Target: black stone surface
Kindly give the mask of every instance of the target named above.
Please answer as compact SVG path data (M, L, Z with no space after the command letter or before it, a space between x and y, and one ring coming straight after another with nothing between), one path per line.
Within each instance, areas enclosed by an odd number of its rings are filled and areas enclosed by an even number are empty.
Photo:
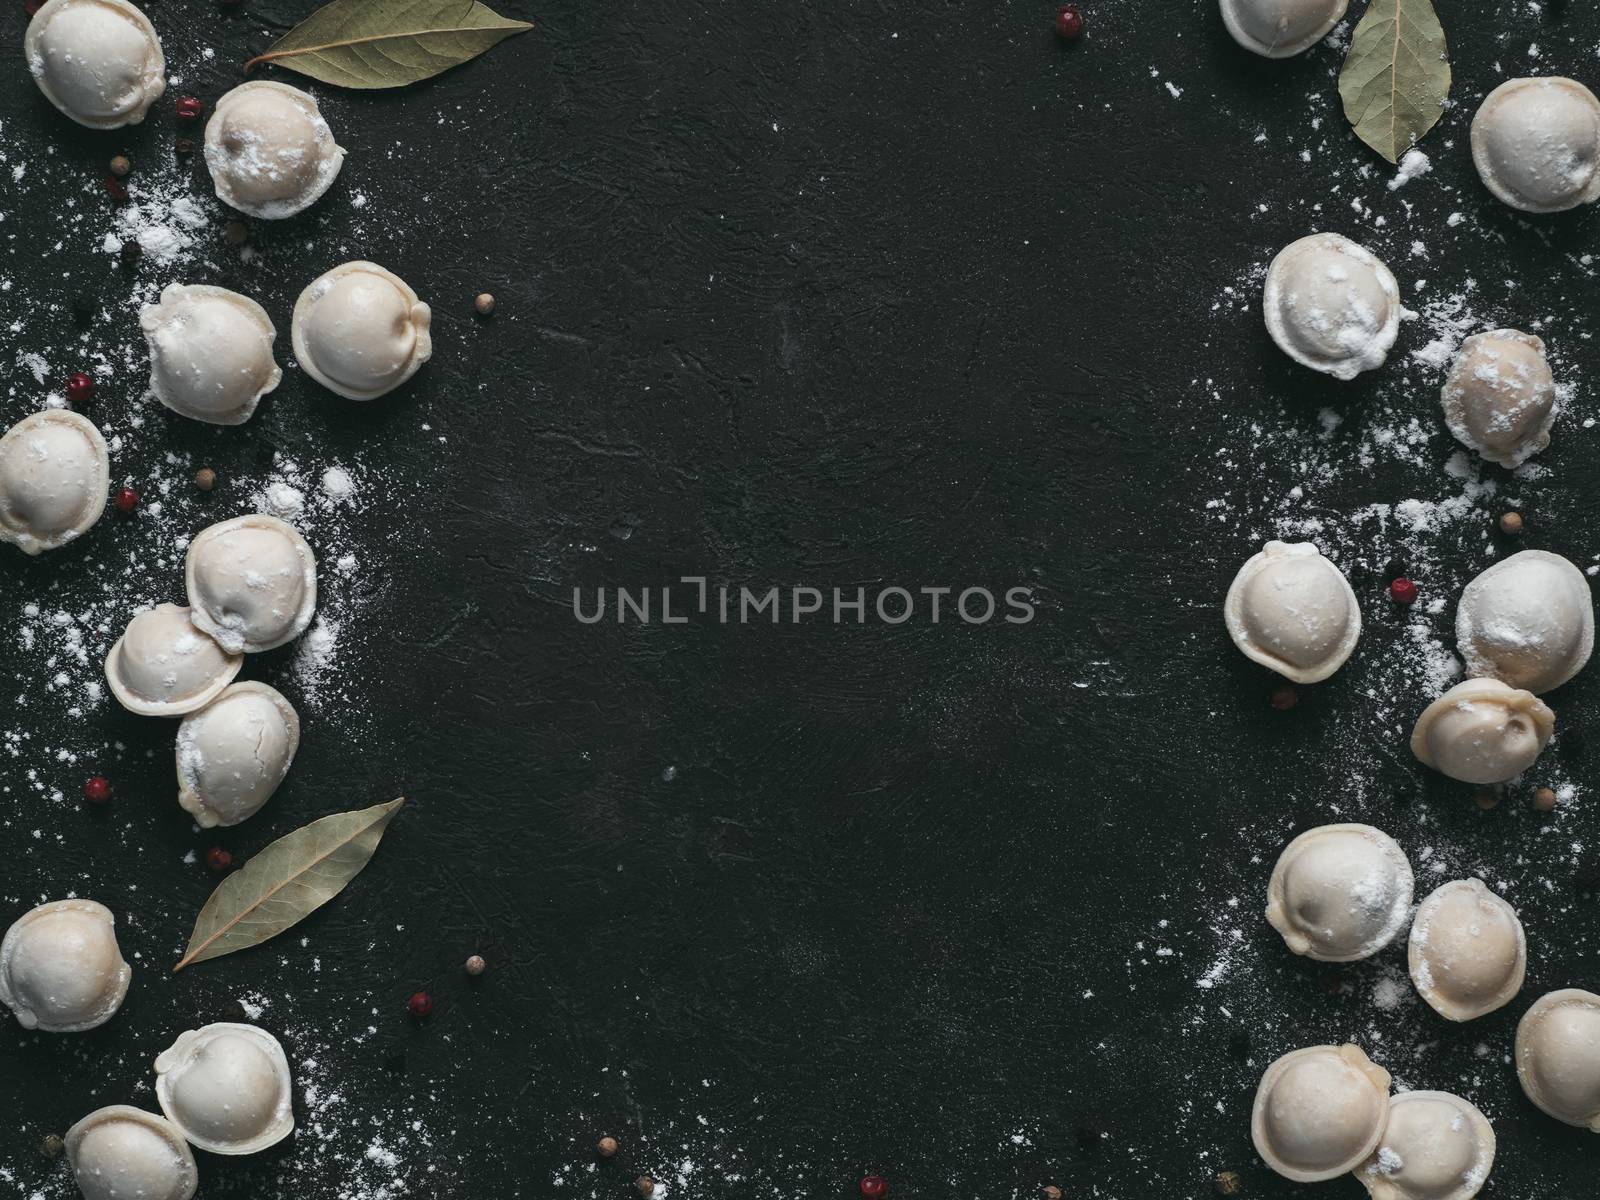
M1402 538L1333 538L1368 617L1358 661L1282 715L1264 703L1274 683L1227 644L1217 605L1305 470L1249 426L1317 433L1324 406L1344 422L1314 453L1346 465L1311 487L1330 528L1362 505L1452 494L1433 376L1406 364L1430 335L1408 326L1390 368L1343 386L1290 365L1261 329L1250 274L1293 237L1328 227L1368 242L1406 277L1477 281L1486 317L1542 324L1576 393L1538 480L1486 472L1531 515L1526 543L1591 561L1599 485L1583 425L1598 227L1593 212L1524 222L1481 192L1464 141L1478 98L1522 66L1594 79L1599 26L1585 6L1448 2L1457 103L1426 144L1434 172L1394 192L1391 169L1347 136L1334 91L1339 49L1268 63L1235 47L1210 2L1088 4L1086 39L1059 45L1048 4L501 5L540 26L465 68L396 94L315 89L349 160L331 195L301 219L254 228L257 259L242 265L214 212L192 273L260 298L281 329L303 284L348 257L380 260L434 303L435 358L402 393L365 406L338 401L293 368L246 428L200 429L141 399L143 362L129 276L102 248L104 161L125 150L140 169L171 151L175 94L214 101L310 4L247 2L242 12L161 0L149 8L182 81L139 129L98 135L69 126L16 69L1 84L0 360L7 425L45 400L19 355L70 370L77 346L135 347L88 412L131 431L118 480L216 467L224 482L207 497L175 488L162 521L113 515L73 547L36 560L0 555L0 609L181 599L181 535L242 511L278 453L309 465L358 457L369 473L348 533L369 598L344 624L337 702L305 703L304 746L288 780L263 814L218 837L197 832L171 801L171 725L101 705L78 715L45 687L53 668L0 630L0 673L19 694L0 759L0 917L70 892L112 905L136 979L121 1015L94 1034L56 1038L0 1027L0 1178L20 1196L71 1194L66 1172L33 1148L98 1104L153 1101L148 1061L186 1026L247 1015L284 1037L306 1094L294 1140L248 1161L202 1157L203 1197L621 1197L647 1171L678 1196L846 1196L872 1170L902 1196L1201 1197L1230 1168L1260 1197L1356 1194L1353 1181L1301 1188L1269 1175L1250 1149L1249 1102L1264 1064L1298 1045L1355 1038L1408 1085L1461 1091L1496 1121L1501 1155L1486 1195L1562 1200L1594 1193L1595 1138L1542 1117L1522 1097L1507 1059L1516 1018L1549 987L1597 986L1593 815L1577 735L1593 729L1594 671L1552 696L1565 730L1550 754L1579 795L1557 818L1536 818L1519 791L1489 814L1411 762L1404 739L1424 692L1389 706L1366 683L1406 642L1382 591ZM1508 1009L1465 1028L1372 997L1404 959L1337 969L1292 959L1258 914L1270 861L1296 827L1364 819L1511 887L1534 951L1526 990ZM183 856L222 843L242 858L311 818L408 795L371 868L338 900L269 947L168 974L215 878ZM734 586L1033 588L1031 624L887 623L579 623L572 588L659 587L685 575ZM1474 501L1482 520L1430 541L1420 582L1450 603L1430 621L1447 645L1455 591L1508 541L1487 535L1496 501ZM1421 462L1349 467L1361 438L1402 408L1417 416ZM246 665L301 702L289 650ZM118 786L109 811L78 804L82 778L102 769ZM419 987L438 1005L422 1024L404 1006ZM480 290L500 298L492 320L471 313ZM614 1161L593 1158L601 1133L622 1140ZM74 298L101 301L79 334Z

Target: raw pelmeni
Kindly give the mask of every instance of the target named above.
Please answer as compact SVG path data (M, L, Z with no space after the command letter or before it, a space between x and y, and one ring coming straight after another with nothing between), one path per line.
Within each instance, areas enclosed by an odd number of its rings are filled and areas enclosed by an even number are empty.
M1388 1118L1389 1073L1375 1064L1354 1044L1315 1046L1291 1052L1272 1063L1265 1072L1256 1093L1252 1115L1252 1137L1258 1153L1273 1171L1296 1182L1318 1182L1349 1173L1377 1149Z
M1272 58L1281 58L1301 53L1325 37L1345 14L1349 0L1220 0L1222 17L1229 32L1240 45L1258 54Z
M192 541L186 554L185 573L193 623L230 653L266 651L286 643L304 631L314 615L317 593L315 556L303 537L290 525L269 515L253 514L218 523L204 529Z
M205 130L204 154L217 194L223 202L256 218L285 219L307 209L327 191L340 171L346 151L336 144L314 96L291 86L271 81L250 81L237 86L219 99Z
M178 716L200 708L216 697L239 674L243 656L227 654L212 638L193 625L188 607L165 603L136 615L106 657L104 672L111 690L123 707L145 716Z
M249 1024L217 1023L181 1033L175 1043L155 1059L157 1101L166 1117L197 1148L221 1155L249 1155L276 1144L293 1131L291 1072L282 1047L272 1034Z
M1298 683L1313 683L1329 677L1348 659L1361 633L1361 616L1354 594L1343 574L1311 544L1270 541L1240 569L1228 591L1224 606L1225 623L1235 644L1247 657Z
M1470 133L1472 156L1483 183L1495 197L1514 208L1537 213L1561 211L1600 199L1600 100L1583 84L1565 77L1536 77L1507 80L1489 93L1474 116Z
M1488 1178L1494 1162L1497 1142L1491 1124L1478 1108L1460 1096L1438 1091L1411 1091L1391 1096L1387 1124L1377 1151L1354 1172L1375 1200L1469 1200L1478 1194Z
M1520 1082L1526 1095L1542 1111L1562 1122L1600 1133L1600 995L1575 988L1551 992L1535 1002L1519 1023L1515 1043L1515 1059Z
M1266 916L1294 953L1322 961L1345 962L1369 958L1396 939L1409 916L1415 877L1406 855L1392 838L1376 828L1360 824L1335 824L1313 828L1295 838L1280 855L1269 882Z
M109 483L109 453L103 437L91 421L77 413L58 409L35 413L10 428L0 439L0 540L10 542L31 556L66 544L94 526L104 511Z
M1425 709L1413 730L1411 746L1418 760L1452 778L1472 784L1490 784L1510 781L1532 765L1554 732L1554 713L1531 692L1513 688L1492 678L1474 678L1457 684Z
M1475 878L1445 883L1419 905L1409 938L1408 955L1409 972L1419 994L1436 1011L1451 1021L1469 1021L1499 1009L1515 997L1522 987L1526 966L1526 945L1523 927L1513 907Z
M195 1160L182 1134L163 1117L126 1105L112 1105L92 1112L71 1126L64 1138L64 1151L84 1200L191 1200L198 1187L198 1174Z
M163 95L166 85L165 63L159 38L144 12L125 0L48 0L34 13L24 36L25 53L32 76L46 98L72 120L92 128L109 129L141 122L152 104Z
M236 825L261 809L287 774L299 745L299 718L288 700L267 684L252 681L232 684L217 699L183 719L176 738L176 762L180 804L202 828Z
M1541 338L1513 329L1500 329L1471 336L1463 342L1442 388L1441 399L1447 426L1459 442L1500 466L1514 468L1547 446L1557 413L1557 392Z
M261 397L277 387L283 374L272 356L276 331L266 311L252 299L218 286L173 284L163 290L159 304L144 306L139 318L151 355L150 389L167 408L184 416L216 425L238 425L250 420Z
M0 943L0 1002L9 1007L23 1027L51 1032L82 1032L103 1024L118 1011L129 985L132 972L120 953L115 934L113 914L105 906L89 900L69 899L40 905L16 920Z
M1282 249L1269 267L1264 290L1264 315L1269 332L1280 348L1297 362L1345 381L1382 364L1396 339L1401 312L1398 284L1389 269L1371 252L1339 234L1318 233L1299 239Z
M354 260L334 268L308 285L297 299L292 318L292 343L299 363L313 379L338 394L353 400L370 400L386 394L406 382L431 355L431 309L403 279L375 263Z
M1592 590L1584 573L1563 556L1540 550L1521 551L1489 567L1466 586L1457 608L1456 622L1457 645L1469 676L1491 677L1534 693L1544 693L1568 681L1589 661L1595 639Z

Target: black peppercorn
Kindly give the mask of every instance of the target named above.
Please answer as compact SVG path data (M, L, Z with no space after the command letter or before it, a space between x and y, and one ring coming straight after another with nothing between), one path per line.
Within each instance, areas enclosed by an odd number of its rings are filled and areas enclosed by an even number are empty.
M1248 1033L1242 1030L1236 1030L1229 1037L1229 1053L1236 1059L1240 1061L1248 1061L1252 1051L1252 1041Z
M1094 1154L1099 1152L1105 1133L1105 1128L1099 1122L1091 1120L1079 1123L1076 1133L1076 1139L1079 1150L1085 1154Z

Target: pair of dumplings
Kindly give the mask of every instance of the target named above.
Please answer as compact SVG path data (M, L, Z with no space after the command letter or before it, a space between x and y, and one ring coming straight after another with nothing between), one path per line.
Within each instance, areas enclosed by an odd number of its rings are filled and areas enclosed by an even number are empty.
M1391 1076L1355 1045L1307 1047L1282 1056L1268 1067L1259 1085L1252 1110L1252 1139L1261 1158L1277 1173L1296 1182L1320 1182L1352 1173L1377 1200L1471 1200L1488 1179L1495 1158L1496 1138L1488 1120L1471 1102L1448 1092L1422 1091L1390 1095Z
M263 307L245 296L217 286L171 284L162 293L159 304L145 306L139 316L151 357L151 390L166 407L184 416L212 424L235 425L249 421L262 397L276 388L283 376L272 355L277 330ZM377 264L353 260L332 269L306 287L295 304L290 335L297 359L313 379L342 396L357 400L373 400L404 384L431 356L431 310L404 280Z
M1410 920L1408 970L1419 995L1439 1014L1457 1023L1475 1019L1507 1005L1521 991L1526 969L1526 938L1515 909L1475 878L1448 882L1425 898L1412 917L1413 871L1401 847L1383 831L1358 823L1315 827L1294 839L1278 858L1268 886L1267 918L1293 952L1324 962L1351 962L1371 957L1392 943Z

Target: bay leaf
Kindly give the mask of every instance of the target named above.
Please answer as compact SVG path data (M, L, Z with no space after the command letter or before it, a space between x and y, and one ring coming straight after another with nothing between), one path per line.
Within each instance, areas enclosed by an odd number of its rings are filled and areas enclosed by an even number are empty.
M1372 0L1353 34L1338 82L1345 113L1357 136L1393 164L1440 120L1448 99L1452 80L1446 37L1431 0Z
M246 73L261 63L274 64L336 86L367 89L400 87L423 80L478 56L506 38L533 28L531 23L503 18L476 0L334 0L300 23L267 51L243 64Z
M361 810L330 815L313 822L271 843L218 886L199 913L187 950L173 970L257 945L287 930L337 895L367 865L394 814L405 803L403 798Z

